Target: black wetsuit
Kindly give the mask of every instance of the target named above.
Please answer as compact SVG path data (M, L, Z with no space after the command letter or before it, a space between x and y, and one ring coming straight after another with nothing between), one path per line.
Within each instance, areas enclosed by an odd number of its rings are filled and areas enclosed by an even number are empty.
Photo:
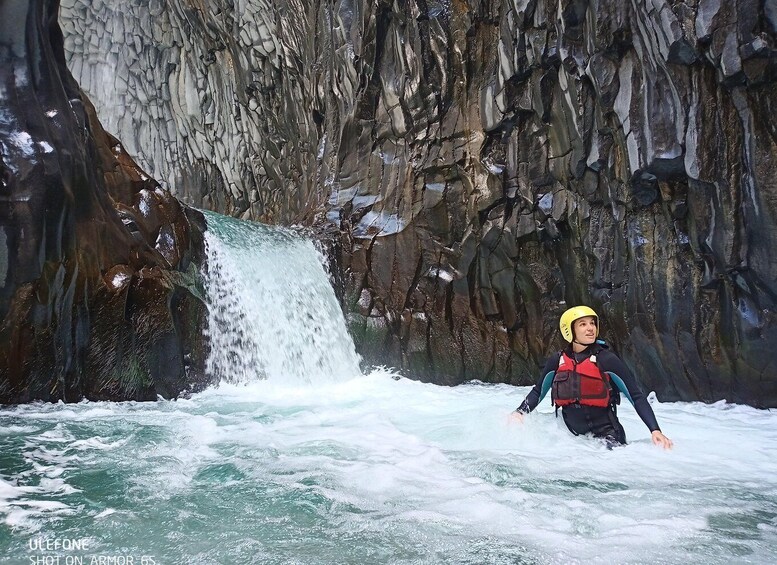
M561 408L564 421L571 432L576 435L591 434L596 437L603 438L609 445L626 443L625 432L617 418L616 407L620 395L618 389L613 385L611 405L607 408L573 404ZM651 432L660 430L653 411L635 376L621 360L600 340L578 353L574 353L570 345L564 352L576 363L581 362L592 355L596 354L596 364L602 372L609 371L619 376L632 400L637 413ZM540 379L517 409L520 413L528 413L535 409L539 401L544 378L550 372L557 370L561 352L551 356L546 363Z

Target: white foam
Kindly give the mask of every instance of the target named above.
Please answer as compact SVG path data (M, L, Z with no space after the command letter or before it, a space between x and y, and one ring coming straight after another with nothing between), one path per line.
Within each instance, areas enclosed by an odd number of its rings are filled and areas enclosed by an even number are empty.
M328 527L345 529L358 545L360 532L415 543L423 539L430 553L420 560L451 559L457 550L474 551L473 540L486 540L497 556L501 548L544 562L714 562L735 551L752 563L768 563L775 559L777 532L768 518L777 504L777 479L773 474L777 414L729 404L654 403L658 419L677 446L668 452L651 445L649 434L630 406L621 406L620 415L632 444L610 451L597 441L571 436L546 401L520 425L506 418L529 389L477 383L454 388L440 387L400 378L386 369L341 382L302 383L271 380L223 384L186 400L151 403L89 403L15 408L4 415L25 419L24 427L16 423L30 467L15 480L0 479L0 516L16 532L56 528L56 519L85 512L72 504L73 497L92 497L70 481L85 469L95 468L121 474L139 508L120 508L112 501L87 511L94 517L135 524L136 516L176 509L185 516L199 505L219 505L218 521L242 527L240 510L220 505L218 499L232 490L271 489L270 501L297 496L329 526L308 532L312 543L325 543ZM281 522L294 524L300 501L270 508ZM202 475L226 465L231 475L212 479L220 490L203 490ZM174 550L185 558L190 539L180 536ZM258 516L264 514L265 494L251 501ZM189 535L208 536L207 530Z
M265 378L302 383L345 379L360 374L358 357L345 325L344 317L323 267L323 258L311 242L288 231L207 213L209 229L206 235L208 258L206 288L209 307L208 333L212 345L207 371L229 381L244 382Z

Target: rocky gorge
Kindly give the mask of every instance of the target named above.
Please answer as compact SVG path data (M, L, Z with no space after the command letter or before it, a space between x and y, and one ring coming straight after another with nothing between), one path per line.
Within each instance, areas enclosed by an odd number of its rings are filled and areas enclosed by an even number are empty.
M188 0L133 2L64 0L59 13L63 53L73 77L95 105L97 117L139 163L118 159L137 175L122 189L105 186L115 203L139 206L143 191L250 220L314 226L331 241L331 265L357 345L366 361L397 366L416 378L448 385L473 380L531 384L543 357L561 346L556 319L569 304L587 303L601 314L604 337L661 400L726 400L777 407L777 263L772 254L777 237L777 118L777 2L770 0L648 0L378 1L216 0L205 4ZM19 211L3 219L8 256L2 301L15 305L32 282L46 278L69 281L103 278L115 265L132 265L133 274L160 264L164 273L186 273L189 244L179 242L175 259L154 255L162 223L141 230L147 255L133 264L128 256L104 258L88 237L53 231L47 256L65 268L49 276L40 266L39 240L28 241L36 260L16 258ZM3 197L36 183L18 172L36 159L3 149ZM33 317L28 306L5 307L0 347L18 347L28 339L10 337L11 315L35 319L40 329L62 327L63 316ZM4 3L3 23L18 4L49 11L44 36L55 27L56 2ZM39 205L67 217L77 212L43 193ZM63 225L94 229L93 206ZM5 94L2 109L16 119L31 114ZM43 367L62 366L68 358L29 353ZM134 245L109 211L123 250ZM179 353L171 374L183 375L190 354ZM86 258L76 278L64 253ZM34 301L74 311L66 301L37 296ZM102 135L86 102L84 112L96 140ZM113 153L102 150L103 170L116 170ZM176 352L184 349L180 331L167 331ZM99 194L100 176L91 171L89 185ZM11 368L13 382L22 383L28 374ZM3 24L3 38L20 31ZM62 70L69 93L78 89ZM7 86L19 80L4 69ZM83 128L72 122L68 140ZM67 321L71 338L81 326ZM196 217L183 206L179 219Z

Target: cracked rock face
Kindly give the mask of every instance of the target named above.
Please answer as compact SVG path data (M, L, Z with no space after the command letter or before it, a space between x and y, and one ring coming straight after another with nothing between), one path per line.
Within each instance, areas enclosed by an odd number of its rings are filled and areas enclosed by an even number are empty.
M777 406L777 261L773 260L777 234L777 4L771 0L650 0L641 2L566 0L375 2L215 1L205 5L181 0L120 9L118 2L67 2L62 9L66 53L74 75L96 101L99 115L157 177L167 181L183 199L228 213L271 222L318 221L322 209L342 233L340 261L352 328L366 359L403 367L425 380L453 384L470 379L529 384L544 356L561 346L556 320L567 306L588 303L602 315L603 335L660 399L729 400L763 406Z
M134 163L117 139L103 130L90 103L67 70L57 18L58 2L46 0L0 3L0 259L0 404L41 400L155 400L158 394L169 398L205 386L205 348L200 334L206 311L199 294L195 262L203 253L204 220L199 212L185 208Z

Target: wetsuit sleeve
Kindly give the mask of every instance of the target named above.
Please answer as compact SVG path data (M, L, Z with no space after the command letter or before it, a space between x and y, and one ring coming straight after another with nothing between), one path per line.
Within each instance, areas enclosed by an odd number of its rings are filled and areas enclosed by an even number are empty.
M541 392L544 380L548 373L555 371L558 366L559 358L560 354L555 354L548 359L542 371L540 378L523 401L516 411L526 414L534 410L541 400Z
M632 372L621 359L611 352L607 351L603 351L598 356L599 362L599 366L602 371L607 371L615 373L622 381L626 387L635 409L639 416L651 432L660 430L654 413L647 397L642 390L638 381Z

